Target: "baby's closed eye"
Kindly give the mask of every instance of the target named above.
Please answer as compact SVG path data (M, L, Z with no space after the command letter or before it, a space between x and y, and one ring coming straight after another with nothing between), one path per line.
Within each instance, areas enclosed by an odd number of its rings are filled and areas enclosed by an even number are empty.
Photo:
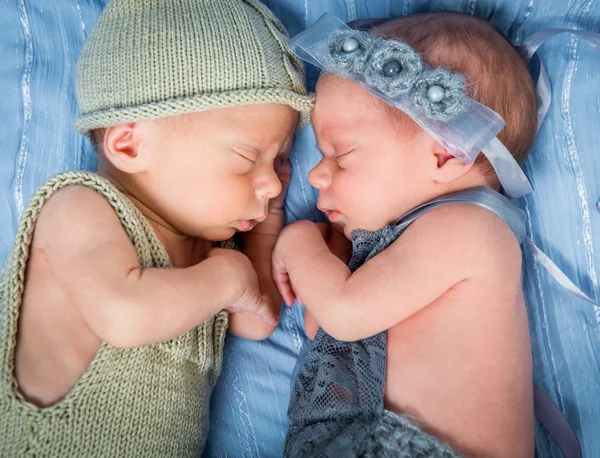
M351 148L353 149L346 149L336 150L336 158L341 159L341 158L345 158L347 157L357 149L355 148Z
M352 161L349 161L350 158L355 156L354 152L355 154L357 148L353 146L349 147L337 148L335 150L335 157L341 170L344 169Z
M234 153L241 158L254 163L258 160L259 155L258 151L241 148L231 148L232 152Z

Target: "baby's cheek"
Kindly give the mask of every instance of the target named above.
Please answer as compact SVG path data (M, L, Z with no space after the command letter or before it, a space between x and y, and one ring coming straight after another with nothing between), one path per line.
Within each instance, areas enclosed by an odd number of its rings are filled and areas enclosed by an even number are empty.
M252 211L257 208L256 200L257 200L252 181L245 175L231 177L230 179L224 179L219 185L218 197L214 199L219 201L219 205L222 209L237 218L245 216L248 211Z

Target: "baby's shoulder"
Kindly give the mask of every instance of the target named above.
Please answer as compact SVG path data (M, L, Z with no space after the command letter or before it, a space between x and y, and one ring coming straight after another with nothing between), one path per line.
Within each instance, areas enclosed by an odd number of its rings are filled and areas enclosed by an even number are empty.
M442 257L446 255L449 261L455 262L462 260L466 261L473 259L475 264L480 268L484 266L504 266L508 263L511 267L521 262L521 250L518 241L509 225L500 217L494 213L482 207L471 204L452 204L435 209L417 219L406 231L403 237L405 242L424 246L437 262L443 261Z
M55 244L68 245L72 247L87 243L91 240L102 237L115 231L122 231L120 223L114 211L103 196L91 189L83 186L74 185L66 187L55 192L44 205L35 224L34 240L37 245L50 243Z
M465 203L457 203L442 206L431 211L425 214L416 220L414 224L421 224L444 229L447 231L459 231L468 235L472 238L502 237L508 235L513 235L513 232L503 219L492 211L478 205Z

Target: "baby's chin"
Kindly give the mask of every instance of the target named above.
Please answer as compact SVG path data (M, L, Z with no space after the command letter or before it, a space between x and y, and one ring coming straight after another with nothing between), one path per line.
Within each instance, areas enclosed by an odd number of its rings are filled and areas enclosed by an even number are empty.
M226 227L224 228L212 228L203 230L200 236L202 239L213 242L220 242L228 240L236 234L236 229L232 227Z
M343 232L345 236L348 240L351 240L351 232L355 229L345 224L338 224L338 225Z

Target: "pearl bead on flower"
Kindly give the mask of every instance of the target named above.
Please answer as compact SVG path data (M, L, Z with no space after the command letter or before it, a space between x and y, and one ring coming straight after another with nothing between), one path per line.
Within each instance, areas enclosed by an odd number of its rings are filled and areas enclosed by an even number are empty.
M433 102L439 102L443 99L445 94L444 90L441 86L437 85L433 85L428 89L427 94L428 99Z
M346 39L345 39L342 45L342 48L345 53L349 53L354 51L359 48L359 43L357 39L353 38L348 38Z
M382 68L383 74L387 77L393 77L399 74L402 69L402 67L399 61L395 60L390 60L385 63Z

